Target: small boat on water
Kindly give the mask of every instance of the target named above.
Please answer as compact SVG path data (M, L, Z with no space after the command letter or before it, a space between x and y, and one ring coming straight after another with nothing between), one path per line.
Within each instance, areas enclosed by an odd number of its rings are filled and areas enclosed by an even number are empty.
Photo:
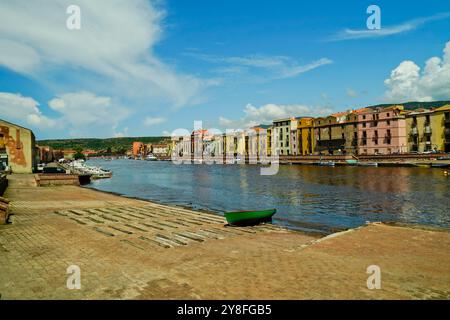
M333 161L320 161L316 163L318 164L316 165L323 166L330 166L334 167L335 166L335 162Z
M378 167L378 163L376 162L358 162L357 165L360 166L365 166Z
M145 160L150 161L156 161L158 160L157 157L156 157L152 154L148 154L146 158L145 159Z
M414 166L417 167L429 168L430 166L430 164L426 163L414 163Z
M358 164L358 160L353 159L350 159L346 160L346 163L349 165L356 165Z
M276 209L270 209L268 210L246 211L230 212L226 212L225 215L227 221L229 225L236 226L246 226L255 225L264 222L271 222L272 216L276 213Z
M450 163L432 163L431 166L433 168L450 168Z

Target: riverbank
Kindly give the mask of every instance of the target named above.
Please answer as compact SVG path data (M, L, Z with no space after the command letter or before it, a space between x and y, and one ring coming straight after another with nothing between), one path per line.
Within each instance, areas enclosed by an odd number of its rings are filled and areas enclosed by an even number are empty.
M445 230L414 228L381 224L371 224L363 227L321 238L269 225L250 228L233 229L224 227L224 220L220 216L118 196L75 186L37 187L12 175L5 196L11 200L12 224L0 226L0 293L4 299L275 299L450 299L450 233ZM382 275L382 288L378 290L367 290L367 267L374 264L380 266ZM66 268L71 265L78 265L81 270L81 290L68 290Z

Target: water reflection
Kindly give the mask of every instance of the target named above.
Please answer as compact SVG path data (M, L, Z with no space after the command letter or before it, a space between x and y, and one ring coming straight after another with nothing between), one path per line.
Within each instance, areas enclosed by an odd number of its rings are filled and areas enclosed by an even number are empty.
M191 206L195 208L212 210L220 213L224 211L278 208L275 222L294 228L324 231L328 232L338 229L358 226L368 221L400 221L445 226L450 227L449 201L450 197L450 178L444 176L442 170L428 168L350 167L282 166L276 176L261 176L259 166L239 165L174 165L169 162L151 162L128 160L118 160L106 162L95 160L96 164L113 170L114 174L112 179L96 181L90 186L100 189L161 202Z

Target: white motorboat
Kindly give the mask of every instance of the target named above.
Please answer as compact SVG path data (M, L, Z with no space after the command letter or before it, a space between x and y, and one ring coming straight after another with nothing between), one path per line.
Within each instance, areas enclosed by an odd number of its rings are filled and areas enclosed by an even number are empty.
M158 160L157 157L156 158L153 154L149 154L145 159L145 160L150 161L156 161Z

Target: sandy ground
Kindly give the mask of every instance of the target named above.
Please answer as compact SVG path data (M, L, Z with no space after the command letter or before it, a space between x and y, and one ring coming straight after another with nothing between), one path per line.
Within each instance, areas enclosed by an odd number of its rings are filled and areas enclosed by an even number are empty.
M11 200L12 224L0 226L0 293L2 299L450 299L450 235L448 231L415 227L374 224L323 238L319 238L269 225L247 228L225 228L225 220L219 216L127 198L74 186L34 187L31 176L10 176L10 185L4 196ZM366 269L371 265L378 265L381 271L381 289L368 290ZM68 279L67 268L71 265L78 265L81 271L81 289L68 289L66 284Z

